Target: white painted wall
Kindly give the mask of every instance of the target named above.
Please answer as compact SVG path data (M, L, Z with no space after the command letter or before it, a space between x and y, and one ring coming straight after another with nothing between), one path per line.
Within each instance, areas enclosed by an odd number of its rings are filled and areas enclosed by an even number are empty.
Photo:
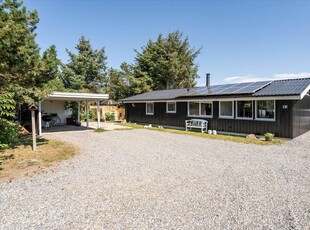
M58 101L54 100L56 101L43 101L42 104L42 116L44 112L45 113L57 113L61 120L61 124L65 125L66 123L66 118L70 116L72 113L73 112L69 110L65 110L65 102L63 101Z

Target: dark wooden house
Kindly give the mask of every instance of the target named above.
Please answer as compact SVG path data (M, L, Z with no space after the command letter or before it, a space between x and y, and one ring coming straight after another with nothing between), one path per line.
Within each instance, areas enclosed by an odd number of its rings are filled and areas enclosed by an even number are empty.
M208 120L208 129L226 132L243 133L248 134L252 133L260 135L269 132L274 133L277 137L294 138L310 130L310 78L303 78L301 79L294 79L256 82L233 84L215 85L202 87L164 90L158 90L122 99L126 109L126 120L129 122L166 126L185 127L185 120L196 118Z

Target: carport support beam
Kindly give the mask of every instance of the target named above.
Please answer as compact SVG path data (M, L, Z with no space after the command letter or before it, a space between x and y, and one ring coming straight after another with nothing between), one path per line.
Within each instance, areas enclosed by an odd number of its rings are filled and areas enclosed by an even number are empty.
M89 103L87 100L86 105L86 127L89 128Z
M78 117L77 118L79 124L80 122L80 101L78 101Z
M101 101L97 100L97 128L100 128L100 102Z
M42 118L41 120L42 114L42 108L41 103L43 102L39 101L38 106L39 107L38 110L38 134L41 135L42 133Z

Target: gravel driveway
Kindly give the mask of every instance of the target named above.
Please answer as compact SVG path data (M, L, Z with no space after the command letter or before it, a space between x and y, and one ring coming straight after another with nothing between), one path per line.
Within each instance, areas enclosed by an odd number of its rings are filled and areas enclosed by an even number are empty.
M309 229L310 218L310 132L281 146L264 146L250 145L147 130L124 130L100 133L90 132L75 132L63 134L50 134L45 137L58 138L73 143L81 147L83 153L61 164L51 171L28 178L17 180L10 183L0 184L0 229L176 229Z

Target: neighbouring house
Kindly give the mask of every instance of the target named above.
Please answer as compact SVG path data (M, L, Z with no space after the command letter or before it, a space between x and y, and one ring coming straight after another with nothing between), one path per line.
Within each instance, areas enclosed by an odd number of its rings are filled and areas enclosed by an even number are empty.
M100 103L100 109L102 113L102 117L105 121L106 119L106 113L113 113L114 115L114 120L117 121L121 121L125 119L125 108L119 107L119 102L112 100L106 100ZM90 110L91 108L94 112L97 108L97 106L90 106Z
M253 133L259 135L269 132L276 134L277 137L294 138L310 130L310 78L280 80L253 82L234 84L210 85L210 79L207 74L207 85L203 87L188 88L164 90L153 91L126 98L121 100L125 104L126 114L126 120L130 122L159 125L164 126L185 127L185 120L196 118L207 120L209 129L225 132L243 133L248 134Z

